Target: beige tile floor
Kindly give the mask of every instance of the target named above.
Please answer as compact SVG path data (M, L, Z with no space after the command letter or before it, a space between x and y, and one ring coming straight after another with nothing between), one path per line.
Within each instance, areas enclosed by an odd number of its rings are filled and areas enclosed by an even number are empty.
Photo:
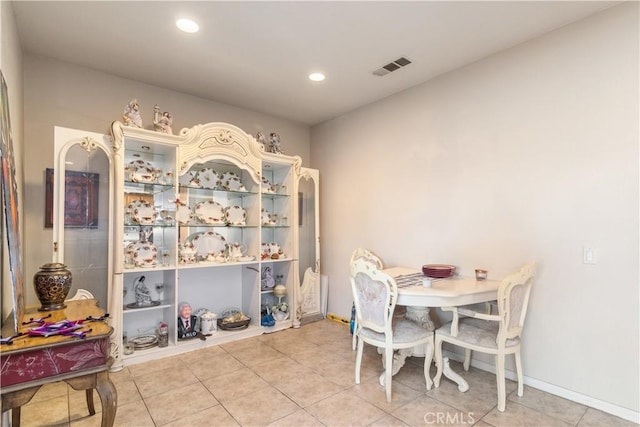
M454 384L445 379L438 389L426 392L420 358L411 358L393 380L393 401L386 403L384 390L376 380L382 371L381 360L374 348L365 345L361 385L354 385L354 353L351 349L351 335L344 325L326 320L305 325L299 329L292 329L132 366L110 375L119 393L115 426L186 426L419 426L441 425L484 426L630 426L634 424L594 409L527 387L521 399L515 393L516 384L509 381L507 385L508 400L506 412L500 413L496 408L495 376L473 368L464 373L458 363L452 366L470 382L470 391L461 394ZM88 416L84 392L76 392L63 382L43 387L22 411L22 425L26 427L45 426L100 426L100 414ZM99 412L99 396L94 398Z

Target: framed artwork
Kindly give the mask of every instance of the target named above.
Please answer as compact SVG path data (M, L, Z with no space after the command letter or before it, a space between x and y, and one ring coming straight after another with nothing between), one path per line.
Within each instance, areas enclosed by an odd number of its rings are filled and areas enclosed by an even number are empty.
M98 228L98 202L99 174L66 170L65 175L64 216L64 227L91 228ZM54 170L48 167L45 172L45 227L49 228L53 227L53 200Z
M14 155L10 123L8 91L4 77L0 70L0 148L1 170L1 193L4 207L3 213L6 230L7 242L13 301L13 330L14 334L18 332L18 327L23 317L24 313L23 274L22 268L21 241L19 219L19 204L17 187Z

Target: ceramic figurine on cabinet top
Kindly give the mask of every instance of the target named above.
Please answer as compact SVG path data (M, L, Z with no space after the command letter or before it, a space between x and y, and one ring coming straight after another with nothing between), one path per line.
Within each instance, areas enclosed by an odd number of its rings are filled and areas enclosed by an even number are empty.
M276 133L272 132L270 135L270 144L269 151L276 154L284 154L281 147L280 136Z
M264 151L267 149L267 145L265 137L262 132L258 132L256 135L256 139L260 147L261 152L262 151Z
M193 338L198 335L198 331L196 330L197 316L192 315L192 309L189 303L184 302L179 305L178 330L178 338L181 339Z
M125 106L123 118L123 123L127 126L139 128L143 128L142 120L139 109L139 105L137 99L133 99Z
M165 111L164 113L160 114L160 109L157 103L154 107L154 130L158 131L163 133L172 134L171 124L172 126L173 117L170 113Z

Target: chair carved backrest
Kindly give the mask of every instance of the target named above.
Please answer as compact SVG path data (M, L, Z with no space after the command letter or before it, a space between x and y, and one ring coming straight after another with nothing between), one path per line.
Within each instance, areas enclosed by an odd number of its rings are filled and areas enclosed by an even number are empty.
M355 260L362 259L367 261L373 264L378 270L382 270L384 267L381 259L372 252L367 249L363 248L357 248L353 253L351 257L350 264L352 267ZM351 274L353 277L353 268Z
M506 344L506 340L519 337L522 331L527 311L530 294L535 272L535 265L529 264L522 267L520 271L504 278L498 292L498 315L502 318L497 338L497 342L498 346Z
M361 328L367 328L386 335L386 340L390 343L392 339L392 319L398 295L397 284L391 276L379 270L366 259L357 259L351 263L351 281L357 320Z

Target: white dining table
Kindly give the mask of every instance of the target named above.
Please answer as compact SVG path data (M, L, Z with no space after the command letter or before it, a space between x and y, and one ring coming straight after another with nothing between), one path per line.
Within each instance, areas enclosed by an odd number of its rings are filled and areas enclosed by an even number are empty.
M497 294L501 281L495 280L478 280L474 277L459 276L443 279L431 279L431 287L423 286L423 275L421 271L413 268L401 267L392 267L382 270L395 279L398 286L398 298L397 305L406 306L406 317L419 323L429 331L433 331L435 327L429 315L430 308L445 307L453 307L492 301L497 299ZM407 357L412 356L425 356L424 345L410 349L396 351L394 357L392 374L396 374L404 364ZM449 358L443 358L443 374L448 378L458 384L458 389L463 392L469 390L468 382L449 367Z

